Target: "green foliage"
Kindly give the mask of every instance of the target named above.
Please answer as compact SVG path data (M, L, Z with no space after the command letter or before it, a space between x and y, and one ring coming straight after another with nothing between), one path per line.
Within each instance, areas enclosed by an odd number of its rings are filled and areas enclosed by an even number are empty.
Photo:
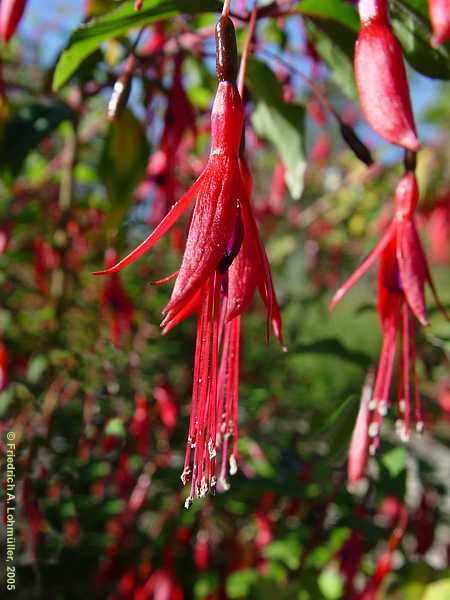
M252 123L258 135L272 143L275 147L286 169L285 180L293 199L298 199L301 195L303 188L303 177L306 166L304 151L304 107L294 104L289 104L283 101L281 86L272 72L265 64L255 60L250 60L248 67L248 75L251 88L257 101L255 109L252 115Z
M194 14L206 12L217 12L221 10L221 4L213 0L144 0L142 9L137 12L132 2L127 2L104 15L94 19L79 27L72 35L65 50L58 61L54 75L53 86L54 90L61 88L75 72L81 63L104 42L112 38L120 36L135 28L149 25L154 22L172 18L177 15L185 13Z

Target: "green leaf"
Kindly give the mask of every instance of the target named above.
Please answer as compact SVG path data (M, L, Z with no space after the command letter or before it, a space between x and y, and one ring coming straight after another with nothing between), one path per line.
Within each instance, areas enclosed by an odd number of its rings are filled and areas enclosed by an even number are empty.
M116 417L109 420L105 428L105 435L120 437L124 438L126 434L126 430L123 422L121 418Z
M48 360L46 356L42 354L38 354L31 359L28 366L27 371L27 381L33 384L37 383L47 368L48 364Z
M110 39L124 34L134 28L146 26L154 22L171 18L179 14L195 14L205 12L221 12L222 4L214 0L144 0L142 9L136 12L133 2L129 2L112 11L77 28L70 38L67 45L58 62L55 70L52 89L57 90L63 86L74 73L83 60L98 48L104 42Z
M258 60L250 60L248 66L248 82L256 100L256 107L252 116L252 123L257 134L274 145L286 169L286 183L293 198L299 199L303 190L303 179L306 166L304 151L304 118L305 112L303 107L297 104L288 104L284 102L280 83L268 66Z
M118 120L110 124L105 140L103 151L99 165L99 175L106 188L113 209L109 214L109 226L116 226L121 222L127 213L137 184L144 178L146 166L148 160L149 148L145 135L144 126L129 109L125 109Z
M391 477L395 479L399 476L401 472L405 470L406 466L406 453L405 448L401 446L397 446L384 453L381 458L381 462L388 472Z
M404 0L400 2L394 2L391 7L391 20L394 31L401 44L408 62L415 70L431 78L438 79L450 79L450 43L435 48L431 47L431 30L424 4L417 0Z
M450 578L446 578L435 582L427 586L424 594L421 600L442 600L450 597Z
M304 16L326 20L333 21L349 28L357 32L359 29L359 19L355 8L342 0L303 0L296 6L296 10Z
M321 572L318 578L318 582L319 588L322 593L324 598L330 600L336 600L342 597L343 585L342 577L337 569L333 566L329 566Z
M20 107L15 115L6 125L0 141L0 173L8 180L14 178L20 171L29 153L33 150L64 121L73 118L73 111L65 104L61 102L56 102L46 105L37 104Z
M305 26L309 37L323 61L330 67L332 79L341 90L341 92L352 98L356 97L356 92L354 80L353 59L354 51L357 35L353 30L340 24L317 19L305 19Z
M226 583L226 593L229 598L237 598L248 597L248 594L251 588L256 582L258 578L256 570L250 568L237 571L228 576Z
M288 568L293 569L298 568L300 555L301 555L299 542L293 537L274 541L264 549L264 556L272 560L277 560L285 564Z
M362 352L352 350L346 347L341 341L336 338L326 338L307 344L299 344L294 347L292 351L299 354L303 353L324 354L335 356L352 363L356 364L366 370L371 363L371 358Z

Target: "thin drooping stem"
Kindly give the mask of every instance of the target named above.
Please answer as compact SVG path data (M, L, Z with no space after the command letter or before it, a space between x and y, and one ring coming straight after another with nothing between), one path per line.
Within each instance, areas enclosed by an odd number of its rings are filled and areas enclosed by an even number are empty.
M238 88L241 98L243 97L243 93L248 59L253 38L255 29L257 12L256 9L256 2L254 0L247 35L245 42L241 59L239 74L238 79Z

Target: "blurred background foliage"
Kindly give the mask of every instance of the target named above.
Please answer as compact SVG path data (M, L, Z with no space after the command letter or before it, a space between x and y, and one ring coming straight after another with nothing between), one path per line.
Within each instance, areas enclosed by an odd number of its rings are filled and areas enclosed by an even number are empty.
M180 482L190 403L195 327L193 317L162 338L158 324L171 287L149 284L178 268L184 225L120 275L119 290L108 294L108 280L91 276L102 267L107 247L123 256L154 227L159 180L148 171L149 157L158 153L172 80L174 54L184 47L183 82L195 116L195 136L187 127L175 161L178 196L202 169L208 148L208 118L214 88L211 28L215 3L197 3L198 16L174 16L167 1L171 18L160 25L159 2L146 0L142 14L134 13L133 2L86 2L84 17L101 14L112 23L115 9L142 18L130 101L113 123L105 118L113 84L123 71L137 33L116 17L107 38L98 39L101 20L69 37L74 20L81 17L79 2L57 3L53 14L42 15L33 1L17 37L1 51L3 89L0 101L0 312L1 428L16 431L18 483L17 555L18 598L203 599L209 598L350 599L367 585L405 506L409 523L393 562L393 571L383 583L379 598L441 600L450 596L449 544L450 330L430 299L430 326L418 332L418 369L427 430L404 445L395 437L392 420L385 423L380 451L371 459L368 478L352 493L346 488L346 454L367 370L376 365L381 338L375 312L376 270L366 277L331 315L326 308L333 290L372 248L389 213L393 191L402 171L400 154L387 148L362 122L356 105L351 60L358 25L353 7L346 2L299 2L300 17L260 19L247 88L247 151L255 184L254 203L271 263L284 320L287 354L273 342L266 344L264 315L259 298L243 320L240 395L240 468L227 492L195 502L189 512L182 507L186 493ZM445 47L437 59L428 42L425 48L407 9L415 6L419 17L425 2L393 2L393 22L412 67L410 76L424 148L417 163L421 197L418 221L441 298L449 306L450 123L449 49ZM322 107L303 76L311 77L344 119L355 126L374 153L376 164L369 169L356 159L340 137L337 123ZM167 55L142 51L162 27ZM91 43L90 52L76 65L80 40ZM59 53L61 41L67 46L71 73ZM192 31L208 33L195 43L182 37ZM56 62L59 70L58 92L51 89ZM239 24L239 41L242 46L246 28Z

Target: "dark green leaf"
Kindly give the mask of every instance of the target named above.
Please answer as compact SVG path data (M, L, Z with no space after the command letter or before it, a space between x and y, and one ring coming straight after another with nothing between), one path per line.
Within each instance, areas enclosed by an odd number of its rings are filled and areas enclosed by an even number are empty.
M342 359L356 364L364 369L367 369L371 363L370 358L364 353L352 350L343 345L342 342L335 338L328 338L313 342L310 344L298 344L292 351L299 354L303 353L324 354L336 356Z
M133 2L129 2L110 12L81 26L72 34L66 47L57 64L54 75L53 88L56 90L66 83L84 59L97 49L103 42L126 33L133 28L146 26L156 21L167 19L179 14L195 14L205 12L220 12L223 6L214 0L144 0L143 7L140 11L136 11Z
M396 1L392 4L391 17L393 29L402 46L407 60L415 70L431 78L442 79L450 79L450 43L435 48L431 47L431 30L424 4L418 0L404 0L400 2Z
M73 118L73 113L67 105L61 102L57 102L49 105L33 105L21 107L13 118L7 123L1 139L0 150L0 171L5 178L14 178L19 172L28 154L33 150L64 121Z
M295 7L302 15L313 18L317 18L323 20L333 21L349 28L357 32L359 29L359 19L355 8L348 3L342 0L303 0Z
M272 143L277 150L286 169L286 183L293 198L298 199L301 195L303 188L303 177L306 166L303 141L304 133L304 108L297 104L288 104L284 102L281 85L268 66L258 60L250 60L248 67L248 82L256 100L256 108L252 116L252 123L258 135Z
M146 139L143 125L130 110L125 109L119 119L110 125L106 137L103 151L99 166L99 174L107 190L108 196L113 208L110 212L110 220L112 225L118 225L126 215L136 186L144 178L149 152L149 147Z

